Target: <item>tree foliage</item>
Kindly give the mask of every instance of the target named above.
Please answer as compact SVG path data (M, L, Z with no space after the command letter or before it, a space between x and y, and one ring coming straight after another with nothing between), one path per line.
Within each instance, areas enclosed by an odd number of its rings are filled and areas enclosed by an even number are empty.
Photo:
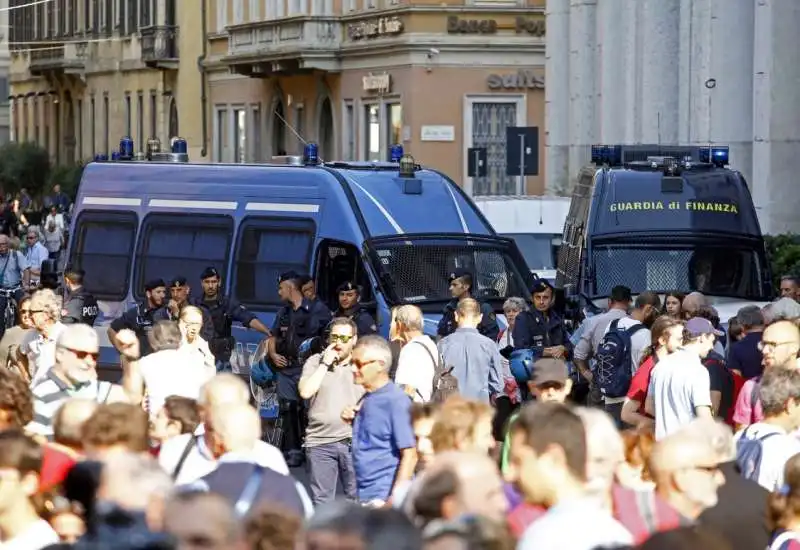
M24 187L32 195L38 195L45 191L49 180L51 166L48 152L40 146L29 142L24 143L10 142L0 146L0 184L6 193L17 193Z
M778 288L781 276L788 275L800 277L800 235L792 234L780 234L782 235L765 236L765 241L769 260L773 276L773 282Z

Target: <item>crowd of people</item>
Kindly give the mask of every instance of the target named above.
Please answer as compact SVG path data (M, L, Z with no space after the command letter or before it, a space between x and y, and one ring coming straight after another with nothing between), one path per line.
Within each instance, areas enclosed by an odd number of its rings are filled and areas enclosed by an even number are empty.
M327 324L322 347L303 357L296 388L304 404L302 446L308 484L287 461L292 455L264 441L261 415L242 376L221 370L202 334L205 311L187 301L170 316L153 320L144 343L139 334L120 325L113 335L123 377L119 384L98 380L99 339L92 326L61 322L62 298L45 288L22 301L17 337L0 362L0 453L0 548L35 550L46 548L149 548L261 550L416 549L581 550L604 549L793 550L800 546L800 343L798 285L788 277L785 296L765 308L746 306L724 325L702 294L632 294L626 287L614 288L606 312L589 317L570 335L553 307L553 288L539 280L528 297L509 298L504 305L506 327L471 293L469 274L455 273L451 281L454 298L435 338L425 335L423 311L411 304L393 309L388 340L374 333L374 324L338 314ZM285 277L300 292L307 281Z

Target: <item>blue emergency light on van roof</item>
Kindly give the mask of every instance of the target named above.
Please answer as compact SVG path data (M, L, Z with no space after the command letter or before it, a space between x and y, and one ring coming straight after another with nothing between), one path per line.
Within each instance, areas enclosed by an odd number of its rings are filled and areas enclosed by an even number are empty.
M96 154L94 158L95 162L107 162L108 160L108 155L104 154Z
M729 146L710 146L701 148L699 152L699 161L703 163L708 163L720 167L729 165Z
M188 154L188 145L186 140L177 136L173 141L171 145L171 152L174 154Z
M304 165L315 165L319 163L318 150L317 144L313 143L308 143L304 146L303 157L303 161Z
M121 156L119 152L117 151L112 151L111 157L111 161L119 161Z
M404 150L402 144L395 144L391 146L390 153L390 162L399 162L401 158L402 158L404 154Z
M120 139L119 150L119 158L122 160L132 160L134 156L134 142L130 137L126 136Z
M618 145L611 146L607 145L593 145L591 149L591 163L599 165L606 164L612 166L619 166L622 162L622 147Z

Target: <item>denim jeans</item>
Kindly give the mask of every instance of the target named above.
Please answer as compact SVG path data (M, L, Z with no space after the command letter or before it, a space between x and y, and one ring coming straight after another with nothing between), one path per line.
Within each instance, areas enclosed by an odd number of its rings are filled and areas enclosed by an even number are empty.
M310 474L310 485L312 501L315 506L334 500L337 492L337 481L340 483L348 500L354 500L356 496L356 484L350 442L346 440L306 448L306 453Z

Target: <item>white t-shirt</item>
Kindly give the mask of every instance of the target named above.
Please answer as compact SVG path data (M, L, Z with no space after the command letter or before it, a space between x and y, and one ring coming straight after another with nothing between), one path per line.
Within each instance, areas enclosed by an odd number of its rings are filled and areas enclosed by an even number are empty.
M405 385L413 387L416 391L413 398L414 402L428 402L431 398L435 368L434 360L438 362L439 352L435 342L425 334L414 338L404 345L399 355L397 368L395 376L395 383L399 385Z
M207 366L201 354L190 348L184 348L177 350L164 350L145 356L139 360L139 368L147 389L148 397L148 410L152 418L156 415L162 407L167 397L174 395L198 400L203 385L216 374L215 370Z
M56 346L57 339L67 326L60 322L56 322L51 328L47 339L37 331L33 330L25 337L19 349L21 353L27 356L29 372L31 376L31 382L30 386L33 387L46 377L47 373L55 364Z
M49 546L59 543L59 537L46 520L39 520L32 524L23 532L14 538L4 542L0 542L0 549L5 550L41 550Z
M787 460L800 452L800 441L794 436L789 434L781 427L763 422L759 422L742 429L734 437L735 443L744 437L748 440L761 439L761 460L759 468L758 479L753 479L770 492L778 491L784 485L784 471Z
M159 453L158 461L162 468L169 474L173 474L190 440L195 441L182 466L175 481L176 485L181 485L191 483L212 472L216 467L217 463L206 444L203 436L205 427L201 424L193 434L182 434L171 439L164 444ZM258 441L249 460L255 463L285 475L290 475L290 471L283 455L279 449L263 441Z
M641 328L631 336L631 348L630 350L631 356L632 376L638 369L644 354L647 349L651 344L651 334L650 330L646 328ZM629 317L624 317L619 319L617 326L619 330L626 330L642 323ZM606 397L604 400L606 404L614 404L625 402L625 397L617 398L612 398ZM604 336L610 329L613 319L612 319L604 330Z
M691 351L681 349L659 360L652 371L647 396L652 396L655 414L655 436L658 441L675 432L696 418L695 409L702 406L711 407L710 378L707 368L702 364L698 355Z

